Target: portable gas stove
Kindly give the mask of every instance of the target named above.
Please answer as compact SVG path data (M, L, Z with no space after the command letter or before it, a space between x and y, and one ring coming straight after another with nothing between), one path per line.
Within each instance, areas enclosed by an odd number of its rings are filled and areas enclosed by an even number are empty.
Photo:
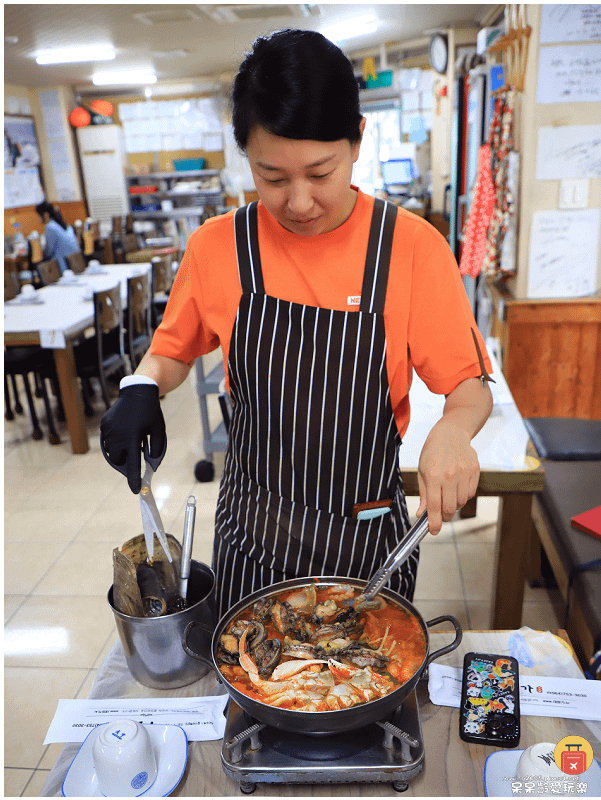
M246 794L253 793L259 783L378 783L391 782L394 789L402 793L408 788L409 782L423 769L424 753L418 704L414 691L395 712L385 719L345 733L320 736L311 736L282 731L254 720L230 699L221 756L224 772L230 778L239 782L241 791Z

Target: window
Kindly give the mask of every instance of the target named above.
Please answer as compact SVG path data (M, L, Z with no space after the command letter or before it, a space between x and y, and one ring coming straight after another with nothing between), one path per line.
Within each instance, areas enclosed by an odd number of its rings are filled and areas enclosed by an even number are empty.
M400 146L401 140L401 117L400 106L392 101L387 106L369 107L362 110L367 120L359 157L354 169L354 182L363 191L371 194L376 191L383 188L383 183L381 169L381 162L389 159L389 149Z

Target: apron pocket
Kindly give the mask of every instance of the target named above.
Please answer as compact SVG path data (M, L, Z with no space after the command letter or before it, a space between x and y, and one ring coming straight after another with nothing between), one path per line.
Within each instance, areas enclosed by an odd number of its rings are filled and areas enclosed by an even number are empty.
M367 580L377 569L391 548L403 537L405 530L401 515L399 498L395 498L390 513L369 520L359 520L300 505L266 490L247 477L238 475L238 480L222 487L217 513L216 531L225 541L243 551L247 556L261 564L281 572L298 576L340 575Z

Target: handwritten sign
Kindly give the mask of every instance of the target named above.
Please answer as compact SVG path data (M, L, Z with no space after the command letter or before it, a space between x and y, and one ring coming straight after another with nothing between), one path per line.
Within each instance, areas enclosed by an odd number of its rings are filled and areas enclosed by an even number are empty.
M577 178L601 178L601 125L573 125L575 126L543 127L538 129L538 140L536 180L559 180Z
M559 298L585 296L593 293L597 287L597 256L599 244L599 229L601 217L601 209L586 209L574 211L540 211L533 214L530 242L527 294L528 298Z
M547 3L541 5L542 11L540 33L540 43L569 42L580 42L597 40L601 39L601 4L559 4L555 5Z
M540 49L539 59L536 103L595 102L601 100L601 48L598 44L556 47L544 47Z

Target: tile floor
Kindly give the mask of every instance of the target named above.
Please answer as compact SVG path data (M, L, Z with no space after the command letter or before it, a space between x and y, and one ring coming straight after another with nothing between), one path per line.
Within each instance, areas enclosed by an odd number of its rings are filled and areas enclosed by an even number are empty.
M65 426L61 426L62 443L56 447L33 439L27 414L5 424L5 505L5 661L4 678L5 700L5 796L38 796L62 745L42 745L59 698L86 698L103 657L116 639L114 621L105 596L112 582L112 549L141 532L139 502L132 496L123 477L107 465L100 452L98 434L103 405L98 398L95 417L89 419L90 452L73 456ZM477 518L448 522L438 536L425 538L414 602L426 620L445 612L455 615L465 628L488 628L497 508L495 498L480 498ZM204 455L194 372L186 383L162 401L169 441L167 455L152 484L166 529L181 540L187 495L196 495L197 509L193 558L210 563L214 511L219 481L199 484L194 477L194 466ZM526 589L524 624L536 629L561 628L561 612L557 592ZM212 426L220 419L216 398L210 397L209 410ZM417 511L417 498L408 498L410 513ZM215 455L216 472L221 471L222 455ZM39 415L44 428L43 408Z

